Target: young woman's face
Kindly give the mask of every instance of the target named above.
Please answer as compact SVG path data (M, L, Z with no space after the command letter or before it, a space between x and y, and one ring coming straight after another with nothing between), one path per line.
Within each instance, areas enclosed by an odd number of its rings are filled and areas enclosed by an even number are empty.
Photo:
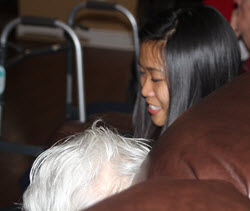
M141 75L140 80L142 89L141 92L145 98L148 105L148 111L151 115L151 118L154 124L158 126L162 126L166 123L169 105L169 101L170 99L168 86L166 78L164 71L164 64L161 58L161 53L160 51L161 47L157 46L157 42L149 41L148 42L142 43L140 51L140 61L139 59Z

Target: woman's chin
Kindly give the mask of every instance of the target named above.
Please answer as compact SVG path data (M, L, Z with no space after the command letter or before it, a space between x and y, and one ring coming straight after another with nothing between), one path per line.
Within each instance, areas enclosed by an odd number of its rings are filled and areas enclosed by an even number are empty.
M157 127L161 127L165 125L165 120L166 122L165 118L159 118L158 116L158 118L155 116L156 117L152 116L151 118L154 125L159 126Z

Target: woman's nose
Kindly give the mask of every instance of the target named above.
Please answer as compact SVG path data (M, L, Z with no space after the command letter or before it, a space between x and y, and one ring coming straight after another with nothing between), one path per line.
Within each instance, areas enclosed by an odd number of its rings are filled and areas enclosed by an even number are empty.
M149 77L145 77L145 78L141 80L141 87L142 85L141 94L145 97L147 97L154 96L153 85L151 79Z

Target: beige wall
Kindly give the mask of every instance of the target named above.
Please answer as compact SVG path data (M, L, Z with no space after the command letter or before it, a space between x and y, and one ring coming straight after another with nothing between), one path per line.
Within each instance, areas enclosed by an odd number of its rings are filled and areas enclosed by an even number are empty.
M46 17L51 17L66 21L68 17L70 12L74 6L82 2L82 0L19 0L19 15L23 16L24 15L30 15ZM132 31L128 20L123 15L116 12L97 11L89 10L85 9L78 13L77 20L82 23L89 27L107 30ZM107 0L105 1L117 3L125 7L135 16L136 12L137 0Z

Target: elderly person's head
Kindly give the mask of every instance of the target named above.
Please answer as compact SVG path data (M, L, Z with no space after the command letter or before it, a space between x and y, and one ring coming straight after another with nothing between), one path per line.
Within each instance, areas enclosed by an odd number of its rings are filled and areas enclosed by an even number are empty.
M121 136L116 132L104 127L97 127L96 121L91 128L83 132L72 136L63 142L60 142L44 152L36 159L32 167L30 177L31 182L23 196L23 207L25 211L42 211L46 210L61 211L74 211L83 209L103 199L127 188L131 185L135 175L139 169L142 162L148 153L149 149L145 139L139 139L129 138Z

